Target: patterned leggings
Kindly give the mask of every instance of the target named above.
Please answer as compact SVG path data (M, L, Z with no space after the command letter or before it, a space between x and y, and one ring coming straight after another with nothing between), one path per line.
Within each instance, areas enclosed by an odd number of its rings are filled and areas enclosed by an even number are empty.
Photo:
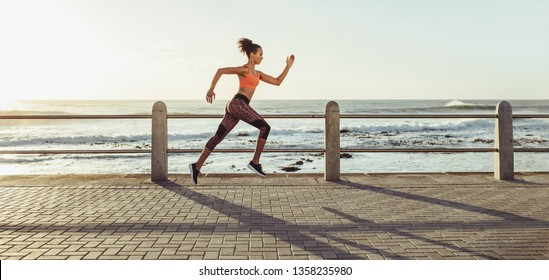
M260 130L259 139L263 139L266 140L269 134L271 128L267 122L249 105L249 101L245 95L238 94L227 104L224 117L216 132L209 140L206 145L206 148L213 151L215 148L237 124L241 120L259 129Z

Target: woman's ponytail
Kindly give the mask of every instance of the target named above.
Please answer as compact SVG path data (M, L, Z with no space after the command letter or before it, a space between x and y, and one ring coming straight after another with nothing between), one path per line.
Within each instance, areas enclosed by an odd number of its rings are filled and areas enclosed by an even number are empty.
M237 43L239 48L240 48L240 52L245 53L249 58L251 53L255 53L258 48L262 48L257 44L253 43L252 40L251 40L247 38L240 38Z

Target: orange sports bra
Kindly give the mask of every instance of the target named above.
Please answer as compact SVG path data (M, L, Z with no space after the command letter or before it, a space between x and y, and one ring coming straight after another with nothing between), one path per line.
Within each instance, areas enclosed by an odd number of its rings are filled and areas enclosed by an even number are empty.
M239 76L239 80L240 88L246 88L255 89L259 83L259 76L254 76L250 68L248 66L248 74L243 78Z

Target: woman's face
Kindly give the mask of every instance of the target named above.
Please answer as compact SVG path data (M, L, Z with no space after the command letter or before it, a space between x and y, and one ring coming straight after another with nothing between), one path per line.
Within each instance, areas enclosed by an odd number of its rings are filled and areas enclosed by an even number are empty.
M251 54L251 58L255 64L260 64L263 59L263 52L262 48L258 48L255 52Z

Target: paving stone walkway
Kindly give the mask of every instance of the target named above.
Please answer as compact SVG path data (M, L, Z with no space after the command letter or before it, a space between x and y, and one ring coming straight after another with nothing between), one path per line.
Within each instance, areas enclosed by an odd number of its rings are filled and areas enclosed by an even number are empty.
M0 259L269 259L545 259L549 259L549 173L518 173L515 181L497 181L488 173L434 174L344 174L341 182L324 182L321 174L270 175L266 178L242 175L212 175L201 178L200 185L190 185L188 175L174 175L165 183L152 183L147 175L62 175L40 176L0 176Z

